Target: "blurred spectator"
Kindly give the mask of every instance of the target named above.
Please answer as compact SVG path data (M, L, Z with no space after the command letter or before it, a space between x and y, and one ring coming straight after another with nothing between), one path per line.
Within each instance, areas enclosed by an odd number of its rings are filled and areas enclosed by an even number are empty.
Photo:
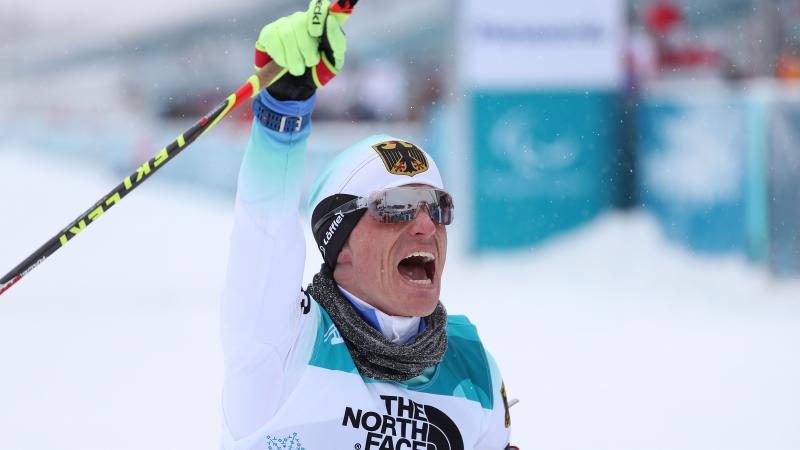
M418 121L423 119L429 107L440 98L442 82L436 65L424 63L417 63L411 80L402 56L396 55L387 59L375 60L368 63L356 60L348 61L348 71L339 76L336 83L326 87L326 95L319 97L315 112L315 119L320 120L374 121Z
M392 59L376 61L362 66L357 74L359 90L358 101L355 108L360 118L365 119L400 120L405 119L407 115L409 88L405 75L404 68L398 61Z
M654 39L657 55L658 66L664 72L687 68L721 68L725 59L717 50L706 47L695 39L688 38L684 25L684 16L679 6L671 0L654 0L645 8L643 22Z

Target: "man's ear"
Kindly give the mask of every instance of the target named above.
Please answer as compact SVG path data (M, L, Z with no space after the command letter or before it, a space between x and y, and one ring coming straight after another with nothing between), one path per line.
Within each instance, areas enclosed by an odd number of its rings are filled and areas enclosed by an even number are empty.
M343 264L347 265L352 264L352 253L351 249L349 245L349 238L342 247L338 255L336 263L338 267Z
M353 278L352 253L349 243L349 239L343 246L337 258L336 268L334 268L333 277L338 285L342 286L343 284L349 286Z

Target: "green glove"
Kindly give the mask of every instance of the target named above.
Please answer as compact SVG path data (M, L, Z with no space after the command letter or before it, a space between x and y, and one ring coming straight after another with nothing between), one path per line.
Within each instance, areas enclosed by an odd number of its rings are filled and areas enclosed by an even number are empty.
M317 88L322 86L335 76L344 64L346 48L346 40L338 21L329 11L330 4L329 0L310 0L308 11L295 13L271 23L263 28L256 43L256 68L261 68L271 60L285 68L268 89L269 93L280 100L303 100L311 97Z

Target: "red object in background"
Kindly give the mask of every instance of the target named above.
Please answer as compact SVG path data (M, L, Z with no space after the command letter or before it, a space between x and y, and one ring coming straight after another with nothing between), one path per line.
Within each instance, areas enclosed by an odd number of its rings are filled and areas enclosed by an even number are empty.
M776 68L776 74L779 79L800 79L800 56L791 54L784 53L779 56Z
M661 66L682 67L717 66L723 62L723 59L719 52L715 50L701 47L695 47L669 51L664 52L659 55L659 63Z
M666 34L672 30L683 21L683 16L678 6L670 1L664 0L657 0L649 5L645 11L644 17L644 21L648 29L655 34Z
M671 0L655 0L646 7L643 20L647 29L654 39L657 53L658 67L663 68L716 67L724 62L724 58L717 50L709 48L698 42L689 42L680 46L670 43L670 37L678 31L678 27L683 23L684 17L678 5Z

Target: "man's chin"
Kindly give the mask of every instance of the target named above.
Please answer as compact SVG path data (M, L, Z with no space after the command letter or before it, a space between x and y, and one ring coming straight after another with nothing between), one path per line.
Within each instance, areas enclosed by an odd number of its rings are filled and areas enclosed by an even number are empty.
M399 274L399 276L393 280L395 289L393 297L400 313L399 315L411 317L424 317L430 315L435 309L439 301L440 289L439 280L434 280L429 284L417 284Z
M404 316L425 317L432 314L439 302L438 289L422 292L411 292L403 297L401 301L404 306Z

